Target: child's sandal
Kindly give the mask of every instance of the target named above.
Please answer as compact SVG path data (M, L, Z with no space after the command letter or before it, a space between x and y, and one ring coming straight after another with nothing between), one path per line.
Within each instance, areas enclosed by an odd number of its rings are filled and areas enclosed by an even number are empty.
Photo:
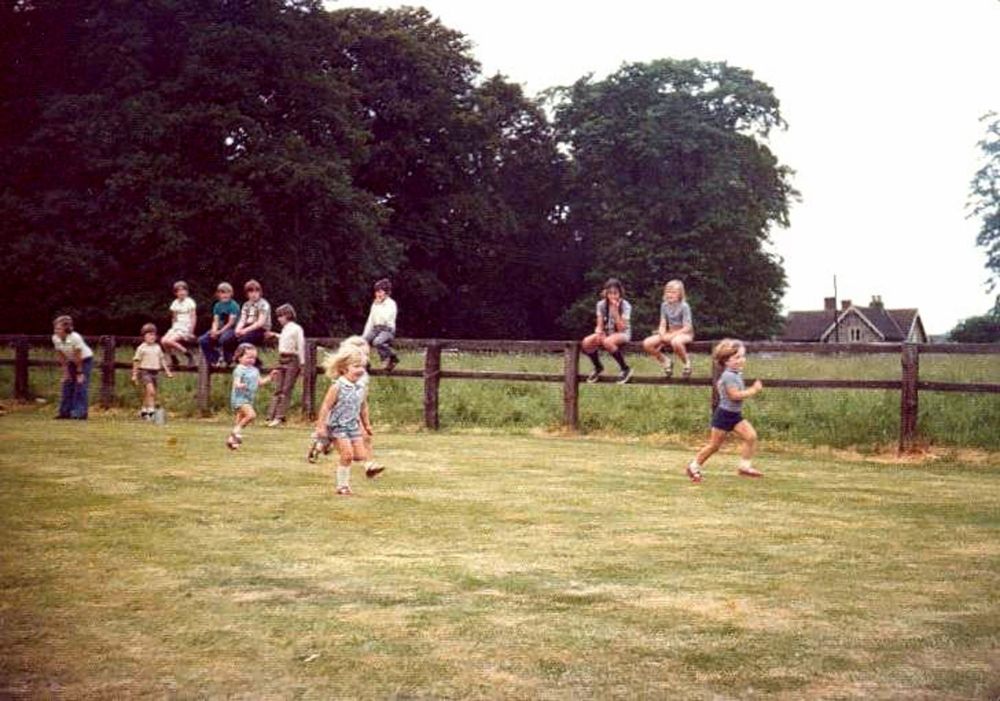
M741 476L756 478L763 477L763 473L756 469L752 467L742 467L738 469L738 474Z
M349 486L344 486L336 488L336 494L339 496L352 496L353 492Z
M237 450L241 441L233 434L229 434L226 440L226 446L231 450Z
M686 466L686 473L687 475L693 483L699 483L703 481L703 476L699 468L694 467L691 465Z

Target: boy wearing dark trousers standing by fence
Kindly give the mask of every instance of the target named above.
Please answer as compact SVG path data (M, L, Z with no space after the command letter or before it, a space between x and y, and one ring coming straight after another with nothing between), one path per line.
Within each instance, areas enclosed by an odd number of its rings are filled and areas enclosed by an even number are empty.
M275 390L267 411L267 427L279 427L285 420L293 389L302 367L305 363L305 340L303 328L295 322L296 313L291 304L283 304L277 308L275 313L282 328L281 333L268 332L268 337L278 337L279 367L275 369Z

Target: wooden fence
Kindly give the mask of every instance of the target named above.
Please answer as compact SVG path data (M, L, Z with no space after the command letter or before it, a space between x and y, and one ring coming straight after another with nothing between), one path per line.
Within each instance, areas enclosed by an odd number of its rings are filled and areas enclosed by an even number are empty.
M395 369L391 376L423 379L424 386L424 421L427 429L439 429L439 388L442 380L452 379L547 382L563 384L563 424L572 431L579 426L579 385L584 376L579 373L580 344L574 341L446 340L438 339L396 339L397 348L424 352L423 370ZM830 354L899 354L901 371L899 380L768 379L767 388L898 390L901 398L899 448L902 453L913 449L917 441L918 396L920 391L983 393L1000 393L1000 383L959 383L919 381L919 361L921 354L1000 354L1000 344L846 344L749 342L746 349L751 353ZM563 373L496 372L442 369L441 358L444 351L562 355ZM143 340L137 337L101 336L85 338L95 349L95 367L100 373L99 404L107 409L114 403L116 388L116 370L131 370L131 363L117 361L116 352L121 347L132 348ZM55 359L32 359L29 354L32 347L51 347L50 336L20 335L0 335L0 345L14 346L14 359L0 359L0 365L14 365L14 395L16 399L29 399L29 368L59 366ZM335 348L340 338L311 338L307 340L306 361L303 371L302 410L306 417L315 418L319 346ZM203 414L209 413L212 376L230 371L207 366L199 353L196 368L180 367L176 372L197 372L197 405ZM709 388L712 408L717 404L717 368L711 377L676 378L633 376L631 384L702 386ZM701 341L690 344L689 350L695 353L709 353L713 342ZM631 342L626 349L631 352L642 353L641 344ZM614 382L614 376L604 376L599 382ZM373 369L372 375L385 375L385 370Z

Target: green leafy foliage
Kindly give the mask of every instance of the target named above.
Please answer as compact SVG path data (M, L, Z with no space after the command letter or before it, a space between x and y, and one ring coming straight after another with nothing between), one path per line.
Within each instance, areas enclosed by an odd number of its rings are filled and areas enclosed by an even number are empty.
M986 268L991 271L990 291L994 289L1000 276L1000 116L992 112L985 115L982 119L987 125L987 134L979 143L985 162L972 179L970 197L971 215L981 218L981 225L976 244L985 249L987 257ZM993 315L1000 315L1000 296L997 296Z

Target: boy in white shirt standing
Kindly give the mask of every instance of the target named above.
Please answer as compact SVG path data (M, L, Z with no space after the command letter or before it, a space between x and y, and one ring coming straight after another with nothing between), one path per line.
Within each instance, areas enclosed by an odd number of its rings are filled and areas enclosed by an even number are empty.
M397 305L391 297L391 283L389 279L384 278L377 281L374 285L374 299L362 335L364 339L370 346L375 348L383 362L387 371L392 371L400 361L390 345L395 338L397 310Z
M276 309L275 314L282 327L280 334L271 331L267 332L267 337L278 337L279 366L275 369L274 383L276 388L267 411L267 427L277 427L284 423L294 385L305 361L305 338L303 328L295 321L296 313L292 304L283 304Z

